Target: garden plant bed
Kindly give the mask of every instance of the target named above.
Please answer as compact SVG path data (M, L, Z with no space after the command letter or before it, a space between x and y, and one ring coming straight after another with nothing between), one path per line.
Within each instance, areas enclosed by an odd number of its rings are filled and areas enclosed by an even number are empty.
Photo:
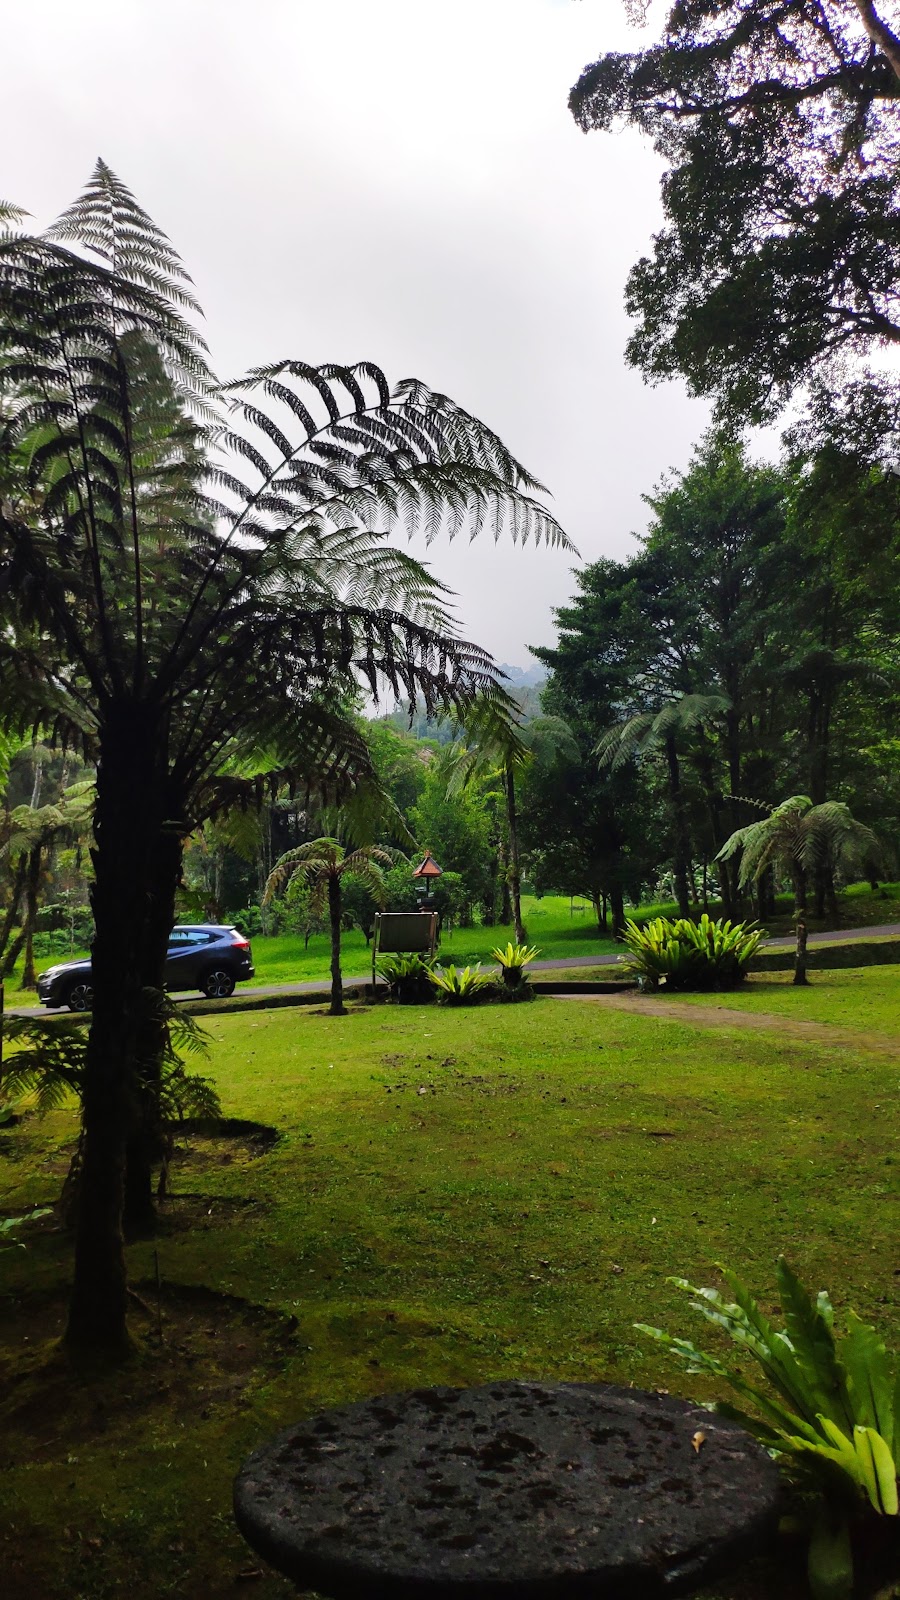
M883 967L816 977L808 991L754 978L735 996L697 996L697 1005L716 1009L722 1024L698 1026L687 996L659 1011L624 1012L615 997L464 1009L360 1007L341 1020L301 1009L208 1018L213 1053L203 1069L215 1078L226 1116L280 1132L263 1152L193 1136L191 1162L171 1177L196 1223L128 1246L131 1281L148 1310L135 1304L131 1326L141 1352L121 1376L74 1381L52 1357L71 1266L70 1243L46 1217L3 1256L0 1565L8 1576L3 1600L155 1599L162 1594L288 1598L294 1591L253 1557L232 1525L231 1478L250 1451L298 1418L371 1395L442 1383L463 1387L499 1378L630 1384L702 1400L710 1391L633 1330L636 1320L687 1333L683 1300L665 1281L672 1272L714 1283L716 1260L735 1264L761 1290L773 1283L773 1259L784 1248L802 1277L892 1336L900 1293L890 1195L896 1187L896 1063L865 1038L897 1011L900 969ZM64 1109L7 1130L2 1213L15 1215L52 1196L75 1130L74 1112ZM786 1546L775 1567L752 1568L705 1591L709 1600L801 1600L803 1551ZM162 1279L164 1350L156 1349L155 1256ZM738 1007L749 1001L777 1021L744 1028ZM815 1033L785 1031L779 1006L817 1025ZM227 1323L227 1363L207 1328ZM78 1441L52 1425L71 1415ZM106 1427L90 1422L99 1404Z

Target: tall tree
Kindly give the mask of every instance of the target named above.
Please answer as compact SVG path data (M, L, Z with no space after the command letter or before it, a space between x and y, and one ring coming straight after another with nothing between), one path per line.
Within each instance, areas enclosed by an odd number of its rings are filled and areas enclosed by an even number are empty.
M900 341L900 13L895 0L679 0L669 8L661 39L638 52L606 54L585 69L572 92L570 105L581 128L608 130L626 120L649 136L667 165L661 189L665 220L651 254L637 263L629 279L626 304L639 323L628 345L629 359L656 380L683 373L694 393L717 395L737 418L770 414L821 362Z
M439 585L418 561L387 543L389 530L424 528L428 536L482 527L564 544L566 538L533 491L539 488L493 432L453 402L411 379L391 389L378 367L276 362L226 386L217 385L189 317L197 308L186 274L169 242L102 162L84 194L46 236L0 235L0 387L9 406L0 459L13 467L13 491L0 506L0 704L12 679L25 683L46 727L97 751L97 800L94 818L94 1006L85 1072L84 1141L73 1292L66 1337L71 1349L115 1356L127 1349L122 1213L124 1159L134 1090L160 1054L149 994L160 991L184 836L248 782L218 779L224 752L249 736L274 749L295 782L352 782L369 764L364 747L335 699L336 688L383 684L429 705L460 705L495 681L489 657L453 634ZM157 349L191 427L148 460L139 422L143 390L129 363L129 342L147 341Z
M598 742L596 753L602 765L608 765L614 770L638 751L659 751L665 759L668 797L672 815L674 849L673 870L676 897L680 916L690 917L692 895L689 880L690 852L690 835L682 782L680 748L683 739L699 733L702 738L708 725L731 711L731 702L724 695L688 693L667 702L658 709L637 713L626 722L611 729Z
M505 806L508 856L507 877L515 939L520 944L525 942L526 934L521 911L521 875L517 791L517 780L532 761L552 759L561 751L577 760L578 749L570 729L560 718L543 716L524 723L510 716L495 699L475 701L465 714L459 738L446 759L448 799L459 794L476 778L495 775L501 784Z

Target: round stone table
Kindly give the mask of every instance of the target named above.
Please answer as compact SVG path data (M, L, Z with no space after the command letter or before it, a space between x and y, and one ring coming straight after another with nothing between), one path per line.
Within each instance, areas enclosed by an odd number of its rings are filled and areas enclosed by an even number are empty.
M698 1407L661 1395L597 1384L494 1383L477 1389L431 1388L389 1395L321 1414L286 1430L248 1459L235 1481L234 1504L237 1524L252 1548L299 1586L339 1600L621 1600L682 1595L761 1548L775 1527L779 1474L769 1457L743 1429Z

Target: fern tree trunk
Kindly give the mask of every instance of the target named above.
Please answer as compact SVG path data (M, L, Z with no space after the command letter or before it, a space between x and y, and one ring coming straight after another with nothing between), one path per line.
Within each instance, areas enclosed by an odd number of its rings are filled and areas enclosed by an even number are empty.
M92 857L95 875L91 896L95 927L92 957L94 999L86 1062L83 1104L83 1156L77 1200L74 1277L64 1344L75 1358L99 1362L123 1359L129 1350L126 1316L126 1275L122 1221L126 1146L135 1110L136 1067L146 1010L145 926L155 889L156 845L166 819L160 727L148 710L125 697L108 707L100 740Z
M806 985L809 981L807 975L807 875L804 867L797 865L794 870L794 884L796 943L795 968L793 981L794 985Z
M346 1014L343 999L341 961L341 888L339 875L332 873L328 879L328 902L331 944L331 995L330 1014L337 1016Z
M37 987L37 976L34 957L34 935L38 911L38 902L42 862L42 847L36 843L28 854L24 894L24 917L23 926L25 955L21 983L22 989L34 991Z
M123 1226L126 1240L154 1233L157 1220L153 1173L164 1154L164 1132L160 1101L162 1055L167 1043L167 1024L147 995L137 1042L130 1131L127 1138L123 1206ZM171 826L154 840L151 871L152 891L142 929L141 969L146 990L162 993L169 936L175 917L175 898L181 868L182 846L180 834ZM179 816L178 805L171 796L166 808L169 819Z
M511 895L514 930L516 942L520 944L525 943L525 932L521 910L521 876L518 837L518 828L514 770L511 762L507 762L505 768L505 784L509 840L509 880Z
M690 900L688 874L689 845L678 757L674 739L668 737L665 742L669 787L669 794L673 818L674 848L674 858L673 862L675 891L679 914L683 919L690 916Z
M18 858L12 885L10 901L0 929L0 979L4 979L10 975L24 940L24 932L14 939L13 934L24 889L28 863L27 856L23 855Z

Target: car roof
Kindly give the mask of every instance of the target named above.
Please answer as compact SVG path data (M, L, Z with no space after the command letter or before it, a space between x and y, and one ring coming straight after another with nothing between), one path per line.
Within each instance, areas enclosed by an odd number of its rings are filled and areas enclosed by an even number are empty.
M232 924L175 924L171 931L226 932L237 931Z

